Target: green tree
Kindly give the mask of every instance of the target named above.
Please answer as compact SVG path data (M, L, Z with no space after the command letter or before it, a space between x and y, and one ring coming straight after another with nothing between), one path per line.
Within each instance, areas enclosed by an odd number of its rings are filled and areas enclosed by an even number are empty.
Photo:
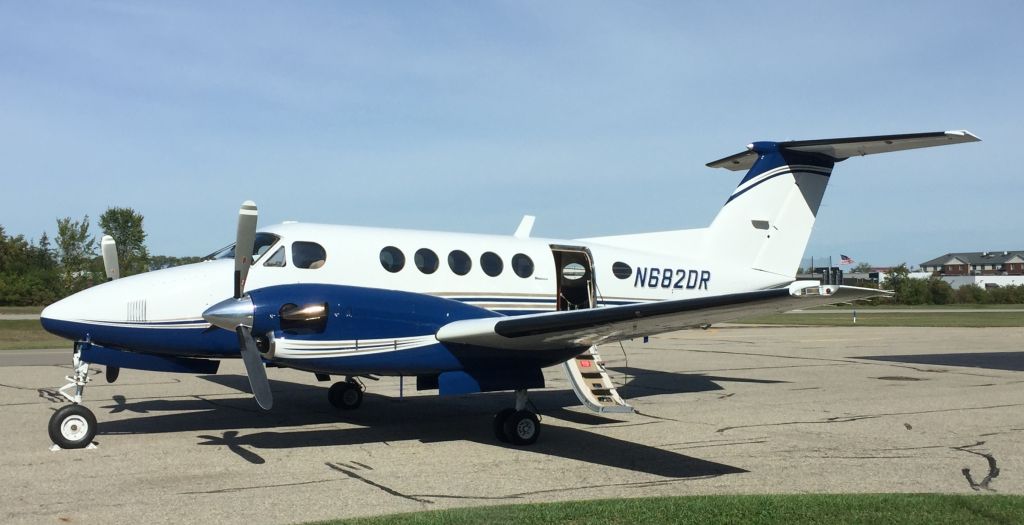
M851 273L870 273L873 269L872 265L867 262L861 262L856 265L851 271Z
M81 290L92 284L93 278L91 268L96 249L96 241L94 236L89 233L90 218L86 215L81 221L75 221L68 217L57 220L57 254L60 261L62 281L65 293L70 294Z
M956 294L949 283L937 277L933 277L927 280L928 286L929 303L934 304L953 304L956 300Z
M61 284L53 253L49 246L49 237L44 233L38 243L26 240L23 235L12 237L7 236L6 231L0 225L0 305L24 306L49 304L60 297Z
M179 257L169 256L158 255L150 257L149 268L150 271L168 268L193 263L200 262L203 258L196 256Z
M145 272L149 269L149 253L145 244L146 234L143 227L143 215L130 208L110 207L101 215L99 223L104 233L113 237L116 243L121 276Z
M928 281L921 279L916 279L909 276L910 272L905 262L889 271L883 284L883 287L894 291L894 302L898 304L926 304L930 302L930 293Z
M988 302L986 300L986 290L975 284L961 285L956 292L956 299L959 304L975 304Z

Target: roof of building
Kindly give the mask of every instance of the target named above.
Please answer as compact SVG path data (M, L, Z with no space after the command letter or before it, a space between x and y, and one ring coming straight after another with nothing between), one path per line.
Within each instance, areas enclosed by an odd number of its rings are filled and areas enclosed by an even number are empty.
M970 252L962 252L948 253L944 255L920 264L921 267L932 266L940 266L953 257L971 265L998 264L1005 263L1016 256L1024 260L1024 250L1017 250L1013 251Z

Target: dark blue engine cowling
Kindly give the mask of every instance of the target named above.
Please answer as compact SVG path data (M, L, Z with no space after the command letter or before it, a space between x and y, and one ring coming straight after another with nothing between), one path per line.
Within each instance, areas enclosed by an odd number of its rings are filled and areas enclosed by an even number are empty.
M339 285L315 284L292 284L267 287L248 292L254 304L253 332L258 334L271 332L291 338L334 340L365 340L419 336L436 333L441 326L457 320L501 316L494 312L460 302L418 293ZM300 330L286 334L279 316L284 305L306 306L324 303L327 307L327 322L320 333L304 333Z
M563 361L580 352L578 348L555 352L528 352L441 343L432 338L443 325L459 320L502 316L497 313L457 301L418 293L338 285L314 284L292 284L274 286L248 292L254 306L253 335L273 337L277 348L273 360L290 367L312 371L345 374L409 375L427 379L424 383L438 382L442 393L459 393L543 387L541 368ZM295 324L282 319L282 313L319 305L326 306L326 320ZM410 338L425 341L412 348L403 348L399 341ZM367 345L377 344L381 351L366 351ZM286 343L292 347L286 356L280 349ZM308 353L297 351L296 347L310 347ZM390 347L390 341L395 341L393 351Z

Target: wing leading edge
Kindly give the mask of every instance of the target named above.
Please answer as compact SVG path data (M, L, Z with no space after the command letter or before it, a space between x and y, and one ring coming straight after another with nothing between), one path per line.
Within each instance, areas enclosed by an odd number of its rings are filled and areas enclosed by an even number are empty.
M503 349L543 351L576 347L584 349L593 345L609 343L759 315L848 301L889 294L882 290L842 286L821 286L817 281L798 281L788 287L702 298L663 301L630 305L519 316L475 319L457 321L441 327L436 336L439 341Z

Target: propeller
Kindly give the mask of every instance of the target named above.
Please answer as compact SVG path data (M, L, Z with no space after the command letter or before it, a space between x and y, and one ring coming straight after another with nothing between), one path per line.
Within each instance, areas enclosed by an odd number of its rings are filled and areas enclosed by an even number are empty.
M101 247L102 257L106 274L108 281L118 279L120 276L118 259L115 240L110 235L103 235L101 242Z
M273 403L272 394L264 365L262 361L255 341L251 333L251 328L240 324L236 329L243 359L252 391L260 407L265 410L271 410Z
M234 331L238 338L241 357L245 366L251 389L260 407L268 411L273 405L272 394L264 365L252 333L254 306L251 299L243 296L247 275L252 263L258 214L257 205L251 201L245 201L240 208L235 246L234 297L213 305L203 313L203 317L214 326Z
M235 251L234 298L239 300L242 296L247 275L252 264L258 213L257 206L253 201L247 200L242 204L240 209L237 229Z
M120 277L119 266L115 240L110 235L103 235L101 242L101 251L105 271L108 281L116 280ZM116 366L107 366L105 370L105 378L108 383L114 383L118 378L120 369Z

